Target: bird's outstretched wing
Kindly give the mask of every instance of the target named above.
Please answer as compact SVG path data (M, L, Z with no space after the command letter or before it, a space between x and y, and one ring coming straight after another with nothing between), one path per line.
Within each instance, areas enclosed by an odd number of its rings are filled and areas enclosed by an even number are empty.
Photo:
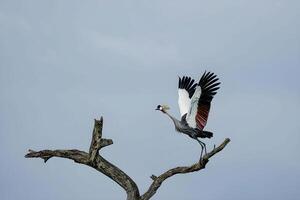
M213 73L209 72L205 72L202 76L199 82L191 99L191 103L189 111L187 115L186 120L190 127L195 128L201 129L202 131L205 126L206 125L210 109L211 102L219 87L216 87L221 83L216 81L220 80Z
M189 111L190 107L191 98L193 95L195 91L195 89L197 85L192 78L184 76L181 79L179 76L178 89L178 96L179 94L178 103L180 111L181 117Z

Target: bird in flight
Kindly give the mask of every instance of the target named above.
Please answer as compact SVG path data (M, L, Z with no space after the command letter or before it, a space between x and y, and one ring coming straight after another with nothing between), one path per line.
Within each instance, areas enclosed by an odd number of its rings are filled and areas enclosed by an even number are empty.
M205 131L204 128L207 122L209 114L212 99L217 92L220 84L219 80L215 74L210 72L204 72L198 83L194 83L195 81L191 77L183 76L181 79L179 76L178 91L179 96L178 101L181 117L181 121L172 116L166 111L170 109L167 105L158 105L156 109L167 115L174 123L176 132L177 131L187 135L192 138L198 141L201 146L201 153L200 158L202 158L203 150L204 149L206 155L206 147L205 143L199 140L199 138L211 138L213 135L213 133L209 131Z

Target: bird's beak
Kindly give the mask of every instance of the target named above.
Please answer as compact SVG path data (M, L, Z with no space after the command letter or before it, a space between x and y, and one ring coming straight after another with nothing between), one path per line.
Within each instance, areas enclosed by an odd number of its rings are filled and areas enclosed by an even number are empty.
M159 110L157 107L155 110Z

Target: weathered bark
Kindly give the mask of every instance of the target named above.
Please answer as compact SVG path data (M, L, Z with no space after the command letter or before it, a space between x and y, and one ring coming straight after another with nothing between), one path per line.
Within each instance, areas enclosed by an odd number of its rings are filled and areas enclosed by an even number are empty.
M73 160L78 163L87 165L91 167L104 174L120 185L127 193L127 200L135 200L140 198L138 187L135 182L125 173L117 167L99 155L99 150L104 147L113 144L113 141L110 139L103 139L102 137L103 117L99 120L95 120L95 123L89 153L83 151L75 150L45 150L39 151L37 152L29 149L29 153L24 156L27 158L43 158L45 163L52 157L60 157L67 158Z
M151 178L153 181L148 190L141 196L141 200L147 200L151 198L157 191L163 182L164 181L168 178L177 174L183 174L198 171L205 168L205 167L208 162L210 157L211 157L223 149L230 141L230 139L226 138L224 142L219 146L215 148L210 152L203 156L203 158L196 163L190 166L178 167L173 168L158 176L152 175Z
M144 194L140 196L138 188L136 184L127 174L117 167L98 154L100 149L114 143L111 139L102 139L103 118L95 121L91 144L89 149L89 153L82 151L74 149L70 150L49 150L35 151L31 150L24 156L27 158L42 158L45 163L52 157L60 157L70 159L77 163L87 165L106 175L122 187L126 191L127 195L127 200L148 200L156 193L158 189L165 180L170 177L177 174L181 174L193 172L198 171L205 168L206 165L211 157L223 149L231 140L227 138L222 144L205 155L196 163L190 166L184 167L176 167L165 172L157 177L153 175L151 177L153 181L148 190Z

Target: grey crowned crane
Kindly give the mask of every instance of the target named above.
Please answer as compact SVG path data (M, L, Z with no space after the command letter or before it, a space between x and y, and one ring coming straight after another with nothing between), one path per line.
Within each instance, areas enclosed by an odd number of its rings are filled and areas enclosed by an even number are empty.
M207 122L209 114L212 99L217 92L220 84L219 80L215 74L210 72L204 72L198 83L194 83L195 81L191 78L184 75L181 79L179 76L178 93L179 96L178 101L181 116L181 120L179 120L170 115L167 111L169 107L165 105L158 105L156 109L167 115L174 123L176 131L180 132L187 135L192 138L198 141L201 146L201 153L200 158L202 158L203 150L204 149L206 155L206 147L205 143L199 140L199 138L211 138L213 135L213 133L208 131L203 130Z

